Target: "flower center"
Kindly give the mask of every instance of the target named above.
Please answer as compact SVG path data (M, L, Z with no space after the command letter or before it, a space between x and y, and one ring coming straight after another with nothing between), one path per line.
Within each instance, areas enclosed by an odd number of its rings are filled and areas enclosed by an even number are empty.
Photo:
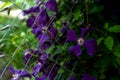
M47 27L42 27L42 33L46 33L47 31Z
M18 79L19 75L18 74L14 74L11 76L15 79Z
M84 39L83 38L79 38L77 42L78 42L78 44L82 46L84 43Z
M24 54L24 55L31 54L31 51L26 51Z

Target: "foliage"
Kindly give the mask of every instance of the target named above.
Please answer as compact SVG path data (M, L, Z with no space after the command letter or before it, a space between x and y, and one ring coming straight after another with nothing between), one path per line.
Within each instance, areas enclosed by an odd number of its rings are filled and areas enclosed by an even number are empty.
M120 72L120 42L119 38L120 26L119 21L120 15L118 15L114 14L112 9L106 10L106 6L102 0L56 0L57 4L57 6L53 1L52 4L58 8L58 13L56 8L50 6L50 2L48 6L45 2L49 2L51 0L43 0L43 4L42 4L38 6L44 5L41 9L42 12L42 9L44 14L37 17L35 16L40 12L34 11L34 7L39 3L35 3L37 2L33 0L14 0L6 1L8 0L2 1L6 2L1 6L0 4L0 13L6 11L6 13L15 9L20 9L24 12L25 18L21 20L17 18L12 18L1 16L0 23L0 53L4 53L6 55L4 58L0 58L0 62L2 63L2 67L8 64L11 59L12 59L11 65L15 67L15 71L17 69L23 70L24 69L29 72L32 76L32 80L39 80L42 75L42 78L47 76L51 79L54 79L50 76L55 75L54 78L56 80L72 80L71 78L72 77L76 78L74 80L87 80L85 76L87 76L90 80L90 78L98 80L119 80ZM39 22L37 26L42 24L42 25L46 26L47 22L51 26L46 30L52 34L52 38L53 39L49 38L49 34L48 32L46 37L40 32L34 32L36 29L36 27L31 26L30 27L27 21L34 13L35 17L35 18L39 18ZM26 57L25 53L27 53L27 51L32 52L29 54L33 56L33 58L29 61ZM45 56L45 64L43 60L39 60L42 62L39 62L38 58L37 60L38 56L46 55L44 56L48 55L47 59ZM81 28L90 29L83 34ZM55 17L55 18L52 22L52 23L46 21L52 18L50 17ZM93 44L95 43L91 39L93 39L97 42L97 46L95 49ZM44 43L50 46L46 48L48 49L43 49L43 46L45 46L43 43ZM53 33L56 31L49 31L54 28L57 29L58 33ZM84 40L82 46L80 42L78 42L81 38ZM91 44L85 44L89 39L93 43ZM39 53L41 50L45 51L45 54L41 54L42 52ZM42 44L41 37L38 36L40 35L44 36L42 40L43 40ZM40 72L38 69L41 68L41 64L43 67ZM74 40L76 35L78 36L77 40ZM92 55L90 55L90 52L96 52ZM6 25L10 25L10 27L6 28L5 27ZM74 32L69 33L70 31L68 30L74 30ZM78 45L77 44L81 46L79 48L74 46ZM4 72L3 72L1 77L1 79L4 75ZM24 1L25 1L25 6L23 5ZM33 51L37 50L38 48L38 52ZM44 8L45 10L47 12L44 12ZM44 41L45 40L47 36L47 40ZM81 49L82 53L79 53L80 52ZM5 30L2 29L5 28ZM64 31L61 30L64 29ZM84 35L84 37L81 36ZM25 62L28 61L28 63ZM31 76L28 77L31 78ZM28 9L28 14L27 12ZM74 34L75 31L75 36ZM89 50L92 49L91 51ZM53 69L55 68L56 70Z

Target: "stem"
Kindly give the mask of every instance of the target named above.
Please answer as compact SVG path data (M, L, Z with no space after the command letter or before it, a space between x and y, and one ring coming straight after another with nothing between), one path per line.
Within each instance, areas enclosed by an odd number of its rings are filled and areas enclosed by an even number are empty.
M85 17L86 23L86 27L89 27L88 14L88 3L86 1L85 6Z

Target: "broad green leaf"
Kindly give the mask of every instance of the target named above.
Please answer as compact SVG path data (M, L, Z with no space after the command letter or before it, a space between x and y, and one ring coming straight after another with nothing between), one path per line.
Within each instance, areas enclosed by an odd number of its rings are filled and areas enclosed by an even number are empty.
M97 44L99 45L102 41L104 38L102 37L98 39L97 40Z
M91 5L88 12L90 14L96 13L102 11L104 7L103 6L94 4L95 5Z
M110 50L112 50L113 45L114 41L112 37L110 36L108 36L104 41L105 46Z
M114 25L114 26L109 28L109 31L112 32L120 32L120 25Z
M116 46L113 54L120 59L120 44Z

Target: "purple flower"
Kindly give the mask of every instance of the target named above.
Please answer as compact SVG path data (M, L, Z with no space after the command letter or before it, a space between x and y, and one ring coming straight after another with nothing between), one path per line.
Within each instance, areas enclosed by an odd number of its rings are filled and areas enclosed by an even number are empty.
M31 15L27 20L26 22L28 27L32 27L34 23L35 17L36 16Z
M42 76L38 77L36 77L36 80L46 80L47 79L46 75L43 74Z
M49 17L46 11L47 10L45 10L42 8L41 7L40 14L39 12L38 16L36 20L36 24L42 27L47 26L49 19Z
M27 77L31 78L31 76L27 71L23 70L16 70L11 66L10 65L10 70L13 74L11 80L18 80L23 77Z
M40 10L39 6L34 6L36 7L32 7L26 10L23 10L24 15L36 12L39 12Z
M52 67L48 73L48 76L49 80L54 80L55 76L56 76L58 71L60 67L60 66L56 64L53 68Z
M68 23L65 22L63 25L62 29L61 27L61 32L64 34L66 34L68 30Z
M80 47L82 46L86 46L85 47L87 50L88 55L91 56L95 54L97 49L97 43L95 39L84 40L84 38L86 35L89 29L90 28L81 28L81 32L82 30L81 35L82 36L78 37L77 36L74 31L75 30L68 30L67 35L67 41L74 42L78 43L74 46L71 46L69 49L70 52L74 54L74 55L78 57L82 52Z
M35 66L32 73L33 76L37 76L37 75L41 70L43 66L43 64L39 62L35 65Z
M82 80L96 80L94 77L88 74L83 74Z
M45 5L48 10L51 10L57 13L58 11L58 9L57 4L55 0L50 0L45 4L47 5Z

